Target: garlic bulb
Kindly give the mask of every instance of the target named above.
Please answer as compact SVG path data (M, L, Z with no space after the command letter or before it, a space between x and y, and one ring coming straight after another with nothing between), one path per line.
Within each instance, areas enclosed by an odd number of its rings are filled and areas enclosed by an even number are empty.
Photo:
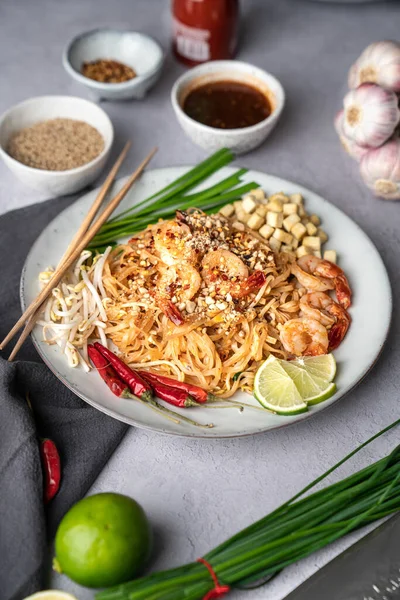
M371 149L363 158L360 164L360 170L362 178L368 187L378 196L388 200L396 200L400 199L400 139L396 138L377 148Z
M361 146L352 140L346 137L343 130L344 115L344 111L342 108L337 114L335 118L334 124L341 143L345 151L353 158L358 162L359 162L365 154L369 151L368 147Z
M400 92L400 44L392 41L382 41L373 43L366 48L358 59L351 68L348 77L348 84L351 89L356 88L362 84L368 82L377 84L392 91Z
M367 83L354 90L350 90L346 95L344 99L344 115L343 130L345 135L359 145L376 147L382 145L385 141L391 137L399 121L400 115L398 104L398 98L394 92L384 89L377 85L373 84Z

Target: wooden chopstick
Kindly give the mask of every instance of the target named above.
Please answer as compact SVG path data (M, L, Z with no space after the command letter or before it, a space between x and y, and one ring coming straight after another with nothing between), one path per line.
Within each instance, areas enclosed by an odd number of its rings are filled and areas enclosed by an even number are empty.
M58 266L51 279L35 299L26 310L1 343L0 349L4 348L7 344L25 323L36 311L48 296L53 288L57 285L67 270L79 256L102 226L114 211L155 154L158 148L154 148L140 164L123 187L111 201L100 216L90 228L64 262Z
M60 268L79 242L88 229L97 213L113 182L131 146L131 142L129 140L125 145L122 151L104 182L99 192L85 218L56 267ZM11 363L21 347L34 327L39 314L44 303L42 303L28 320L21 335L13 349L8 359Z

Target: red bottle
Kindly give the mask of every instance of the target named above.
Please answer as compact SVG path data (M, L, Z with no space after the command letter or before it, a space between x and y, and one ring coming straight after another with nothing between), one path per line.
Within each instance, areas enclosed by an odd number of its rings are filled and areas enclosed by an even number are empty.
M191 66L211 60L232 59L236 51L239 13L239 0L172 0L173 22L173 50L178 59L186 64Z

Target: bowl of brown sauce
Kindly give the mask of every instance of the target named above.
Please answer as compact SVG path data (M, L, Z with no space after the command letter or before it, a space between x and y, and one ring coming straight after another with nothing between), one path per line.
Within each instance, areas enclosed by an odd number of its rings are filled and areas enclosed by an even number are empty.
M179 123L183 129L193 142L211 152L226 146L238 154L247 152L262 144L277 123L284 106L285 94L281 84L274 76L255 66L240 61L214 61L197 66L181 76L174 85L171 92L171 101Z

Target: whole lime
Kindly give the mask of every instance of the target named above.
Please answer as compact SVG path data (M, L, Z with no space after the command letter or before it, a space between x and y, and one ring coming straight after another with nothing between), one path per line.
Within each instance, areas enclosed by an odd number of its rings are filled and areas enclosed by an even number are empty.
M66 513L59 526L56 534L54 568L64 573L74 581L86 587L105 587L120 584L134 577L142 570L150 555L151 549L151 531L145 512L137 502L126 496L113 493L102 493L85 498L78 502Z

